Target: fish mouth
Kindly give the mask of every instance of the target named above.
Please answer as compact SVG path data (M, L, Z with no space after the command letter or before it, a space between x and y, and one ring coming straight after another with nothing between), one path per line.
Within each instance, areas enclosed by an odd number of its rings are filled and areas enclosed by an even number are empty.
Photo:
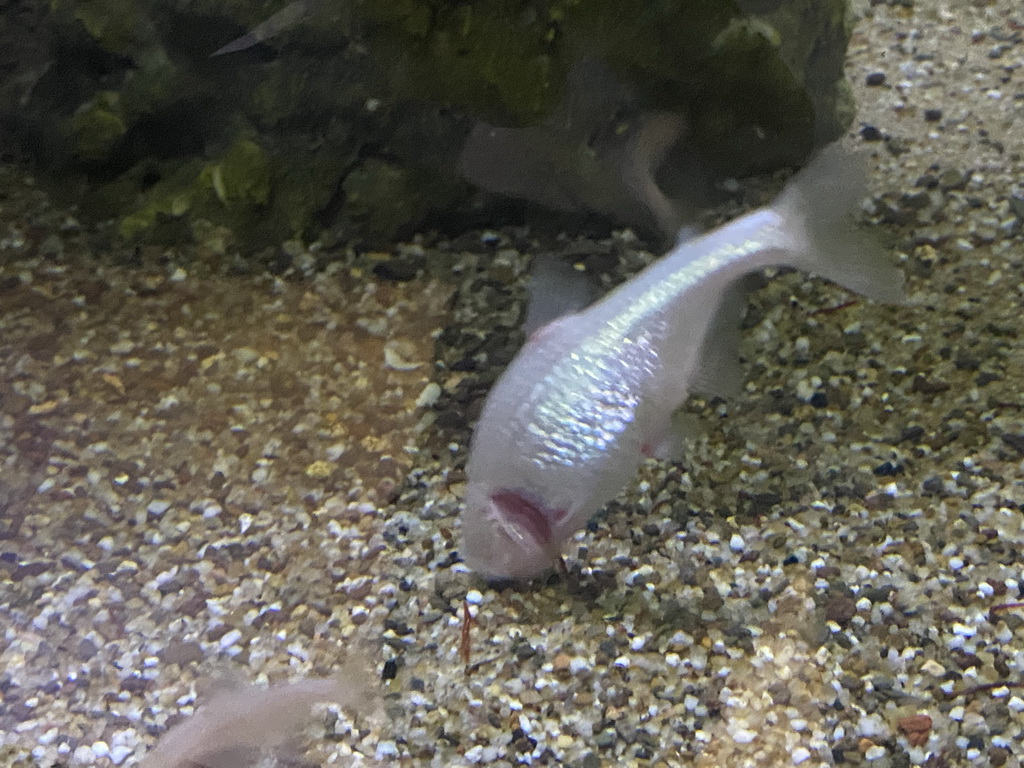
M515 491L507 490L496 491L491 496L491 500L494 505L507 520L526 533L545 551L550 549L552 540L551 515L550 511Z

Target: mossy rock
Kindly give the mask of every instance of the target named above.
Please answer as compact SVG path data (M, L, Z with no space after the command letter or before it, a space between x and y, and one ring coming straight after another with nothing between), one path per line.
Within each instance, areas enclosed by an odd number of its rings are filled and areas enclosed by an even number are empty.
M596 59L627 95L582 126L594 136L611 135L638 115L665 112L686 117L687 130L677 147L717 174L735 175L798 164L815 148L837 138L852 120L853 107L842 64L851 29L847 0L600 0L305 0L306 19L250 49L211 59L208 54L289 6L289 0L172 0L156 3L116 0L51 0L49 67L38 78L28 98L12 89L0 117L10 116L51 168L53 147L74 147L57 168L56 185L67 187L58 174L87 179L82 200L98 196L97 211L116 202L132 206L105 212L120 219L125 238L146 238L159 221L202 218L231 227L252 247L314 233L318 226L335 227L346 238L378 243L412 231L431 215L470 209L455 158L474 124L508 127L550 126L574 98L572 76L582 58ZM569 153L590 150L586 130L578 143L563 142Z
M550 18L529 3L506 0L483 0L471 4L414 0L401 0L391 3L364 2L360 5L368 34L380 57L388 62L390 84L400 93L458 106L474 114L505 124L527 125L544 118L558 102L568 63L558 44L556 30Z
M226 207L238 206L244 208L266 206L269 201L271 192L271 170L268 156L259 144L250 139L243 138L236 141L220 161L208 164L200 175L200 182L202 186L213 190L218 200Z
M194 159L177 166L151 167L145 172L160 179L148 189L144 203L120 219L119 232L127 240L141 239L169 221L193 217L242 229L257 221L270 202L273 170L268 156L259 144L250 138L239 138L221 159L204 163ZM140 183L137 168L106 188L107 203L112 203L129 194L134 186Z
M156 31L149 16L151 9L149 5L131 0L51 0L51 8L55 16L74 19L81 24L90 37L105 51L122 56L130 57L136 52L149 46L155 38Z
M343 184L345 195L343 211L343 225L347 232L370 244L379 245L399 235L411 234L412 223L421 221L429 214L443 208L450 198L454 183L429 173L371 158L364 161L347 175Z
M76 152L85 162L99 162L107 158L112 148L122 141L127 131L127 126L122 107L119 94L111 91L104 91L97 94L95 98L80 107L70 120L70 125Z
M578 47L596 43L609 66L626 77L652 106L684 113L691 122L688 142L725 172L735 174L771 169L803 160L812 148L836 139L852 120L851 102L843 71L846 47L851 30L847 0L786 0L745 4L752 12L740 12L737 3L714 0L669 0L646 4L637 12L636 4L621 0L600 3L568 2L565 11Z

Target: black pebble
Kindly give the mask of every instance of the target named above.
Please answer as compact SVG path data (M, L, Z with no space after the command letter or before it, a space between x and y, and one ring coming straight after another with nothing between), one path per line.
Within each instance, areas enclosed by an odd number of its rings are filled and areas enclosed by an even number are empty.
M873 469L873 474L879 477L890 477L900 474L904 471L903 467L890 461L887 461Z
M861 138L865 141L872 142L881 141L883 138L883 134L877 127L870 125L863 125L860 131Z

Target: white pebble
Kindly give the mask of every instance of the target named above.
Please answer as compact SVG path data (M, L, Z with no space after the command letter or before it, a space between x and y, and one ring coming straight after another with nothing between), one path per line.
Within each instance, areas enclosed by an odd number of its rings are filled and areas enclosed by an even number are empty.
M431 407L436 404L442 392L441 387L435 382L430 382L424 388L418 396L414 404L419 408Z
M576 656L571 659L569 667L571 673L575 675L590 671L591 667L588 661L582 657Z
M958 622L954 622L951 627L954 634L964 637L972 637L976 634L977 630L974 628Z
M162 397L156 406L160 410L169 410L181 404L180 401L174 394L169 394Z
M480 605L483 599L482 593L474 589L470 589L466 594L466 601L473 605Z
M126 745L117 745L111 748L109 758L116 765L120 765L124 760L134 752L133 748Z
M38 743L43 746L48 746L54 742L59 734L59 730L55 727L51 727L37 738Z
M1012 696L1009 700L1007 704L1008 708L1016 712L1020 712L1024 711L1024 700L1017 696Z
M884 747L878 745L874 745L866 750L864 754L865 758L869 761L872 761L880 759L886 755L886 751Z
M219 641L219 644L222 649L226 649L235 644L241 639L242 633L237 629L232 629L222 636Z
M877 715L871 715L865 714L859 718L857 727L859 735L866 738L871 739L883 737L887 734L887 728L881 717Z
M732 535L729 542L730 549L734 552L740 552L744 550L745 546L745 541L738 533Z
M107 757L110 753L109 745L104 740L98 740L92 744L91 749L94 756L100 758Z
M756 737L756 732L745 728L740 728L731 734L735 742L742 744L751 743Z
M257 351L250 347L240 347L233 350L232 354L236 361L243 366L255 362L260 356Z
M397 757L399 753L397 745L394 741L385 740L378 743L375 752L375 758L378 762L382 761L386 758L393 757Z
M815 389L812 383L807 379L802 379L797 382L796 390L796 394L799 399L804 402L808 402L812 398L815 393Z
M811 757L810 752L806 747L801 746L794 749L791 754L793 765L799 765Z
M147 507L147 513L155 517L158 517L164 514L171 506L171 502L163 500L153 500Z
M75 763L82 764L92 764L95 760L95 756L90 747L85 745L81 745L76 748L73 754L73 759Z
M482 762L488 765L494 763L498 756L498 749L493 745L488 745L484 747L482 754Z

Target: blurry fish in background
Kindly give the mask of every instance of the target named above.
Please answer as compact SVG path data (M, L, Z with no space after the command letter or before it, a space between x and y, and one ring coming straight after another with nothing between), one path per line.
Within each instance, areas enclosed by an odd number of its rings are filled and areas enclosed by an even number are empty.
M691 211L681 200L670 199L658 184L657 174L670 152L685 134L686 120L681 114L630 109L630 93L599 64L585 58L570 71L563 100L544 123L523 128L500 127L480 122L471 130L460 155L460 171L467 180L488 192L531 201L558 211L596 213L622 225L634 227L642 233L671 243L683 223L693 218Z
M310 678L268 687L247 686L221 691L189 717L170 729L142 759L139 768L238 768L252 763L252 758L283 743L297 735L315 704L327 703L358 712L367 710L374 701L373 689L363 661L349 661L334 678Z
M584 56L569 72L564 100L542 124L523 128L509 128L478 121L472 129L460 152L459 169L463 177L486 192L527 200L557 211L595 213L622 226L629 226L663 246L673 241L681 226L693 220L695 208L666 195L657 181L658 171L686 131L686 120L682 114L638 109L630 92L596 61ZM211 57L243 51L271 39L313 16L326 6L326 0L295 0L245 34L216 50Z
M243 51L278 35L309 17L323 4L324 0L295 0L245 34L233 40L212 53L212 57Z

